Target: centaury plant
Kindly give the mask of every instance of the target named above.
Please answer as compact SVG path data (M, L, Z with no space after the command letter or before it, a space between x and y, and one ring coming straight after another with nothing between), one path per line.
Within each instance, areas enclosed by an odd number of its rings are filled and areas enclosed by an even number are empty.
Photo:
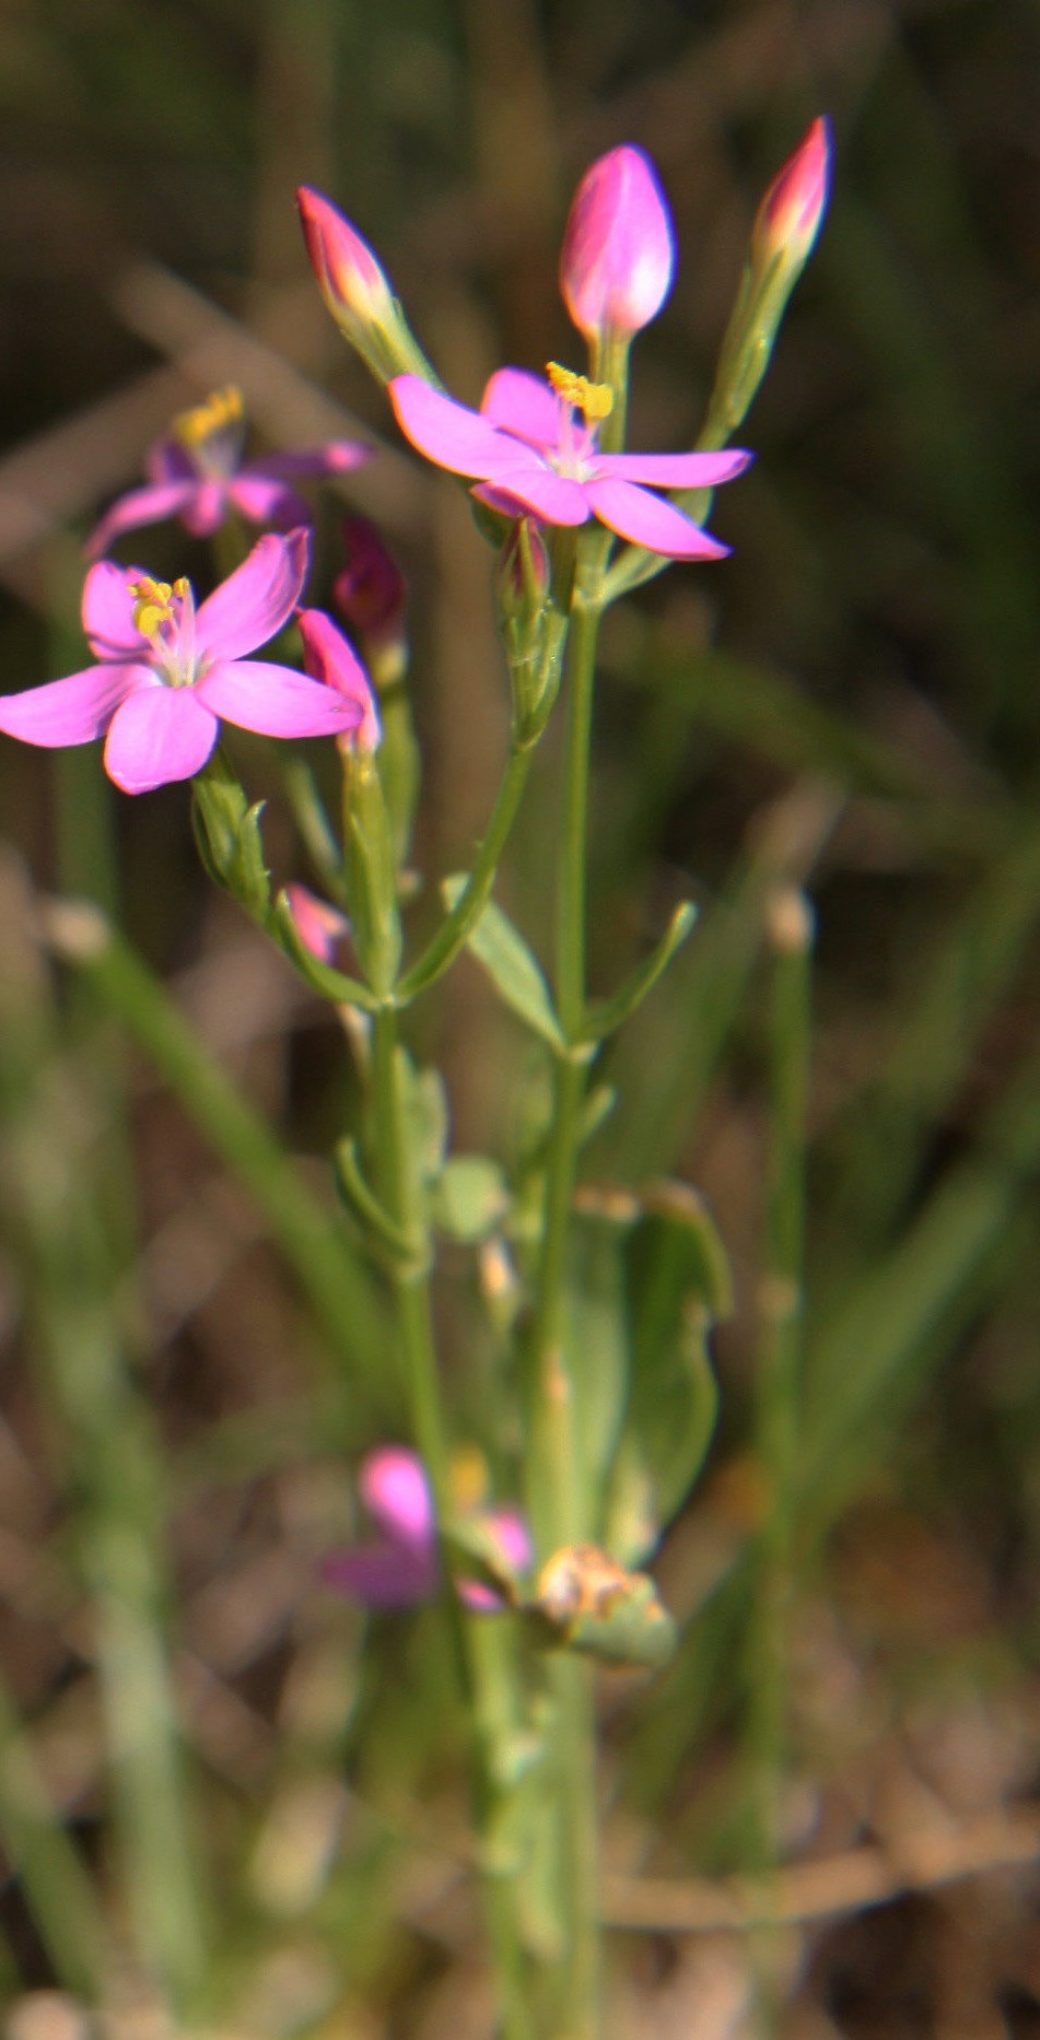
M632 341L668 300L676 251L668 206L650 159L630 145L609 151L582 178L567 223L559 275L564 302L588 352L583 366L500 367L474 409L446 393L414 337L375 253L328 199L307 188L298 195L308 251L323 295L345 338L381 383L406 440L471 491L475 546L489 545L511 701L510 736L498 792L470 869L440 876L438 917L416 944L410 903L423 887L409 864L420 765L406 694L401 576L373 528L353 518L333 596L360 649L320 607L299 608L309 568L308 512L295 480L349 471L365 456L351 443L245 462L242 399L228 389L179 419L149 459L149 482L118 501L93 532L82 618L95 663L69 677L0 698L0 731L45 747L105 740L104 769L128 795L189 778L201 860L318 996L344 1015L363 1106L334 1149L335 1182L372 1277L343 1276L336 1347L362 1398L376 1347L408 1413L408 1442L371 1439L357 1479L375 1534L326 1558L326 1585L374 1608L437 1604L468 1729L472 1824L500 2031L511 2040L587 2040L604 2029L597 1846L596 1666L661 1667L676 1630L645 1565L691 1489L709 1442L716 1407L708 1335L727 1292L724 1251L697 1197L679 1182L598 1192L579 1183L583 1145L612 1103L597 1063L695 928L693 904L680 903L651 951L622 982L590 989L586 968L590 760L600 619L619 595L674 562L714 566L729 549L704 527L715 489L741 475L752 455L725 445L747 413L826 202L829 137L818 120L760 209L706 418L692 451L632 452L624 443ZM523 1152L512 1160L452 1151L450 1101L439 1073L416 1062L411 1013L466 951L531 1040L533 1080ZM797 1323L806 917L791 906L777 920L781 970L775 1059L784 1141L778 1155L763 1446L781 1501L769 1557L771 1607L783 1607ZM218 738L222 721L270 738L330 737L338 750L342 813L333 820L307 767L292 760L282 781L316 885L271 885L259 812ZM556 930L521 931L494 893L544 736L561 722ZM204 538L237 517L275 525L197 607L191 586L96 558L117 536L170 515ZM217 1139L246 1156L282 1238L326 1318L337 1318L337 1280L320 1214L287 1188L219 1086L195 1084ZM496 1392L477 1419L455 1407L434 1304L443 1248L474 1257L473 1313L483 1312L500 1356ZM54 929L187 1090L195 1083L193 1056L111 929ZM182 2022L207 1998L199 1967L167 1934L136 1950ZM767 1650L783 1648L776 1615Z

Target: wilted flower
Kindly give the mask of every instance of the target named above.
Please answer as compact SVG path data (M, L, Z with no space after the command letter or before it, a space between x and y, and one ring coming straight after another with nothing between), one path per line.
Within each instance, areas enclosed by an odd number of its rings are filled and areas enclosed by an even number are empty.
M330 1585L371 1607L408 1607L436 1596L439 1580L435 1509L426 1473L419 1455L401 1446L384 1446L370 1453L362 1463L358 1483L363 1502L379 1533L371 1542L330 1554L322 1566L323 1576ZM464 1515L479 1525L491 1547L497 1547L505 1574L521 1574L531 1563L532 1547L525 1519L516 1508L484 1508L471 1499ZM493 1589L476 1580L460 1582L460 1592L467 1605L479 1612L493 1612L505 1605Z
M362 515L345 518L342 529L346 564L333 583L333 600L358 641L377 686L383 688L402 675L406 657L404 618L406 594L404 578L375 525Z
M618 535L658 553L677 558L720 558L730 550L706 533L673 504L649 492L653 489L714 487L740 473L752 458L746 451L668 454L600 453L597 444L597 424L612 408L611 389L550 363L547 382L518 368L504 368L490 378L478 412L458 403L411 374L394 378L389 389L398 420L410 442L438 465L481 482L477 496L511 516L528 511L550 525L579 526L594 517Z
M299 599L309 563L309 533L301 528L284 536L263 536L243 563L197 608L187 579L162 584L140 569L99 562L88 571L83 594L82 625L98 663L69 677L0 698L0 731L45 748L75 745L106 736L104 768L121 790L136 794L196 774L207 761L217 740L220 718L253 732L280 737L338 734L360 728L365 710L359 698L279 664L243 657L273 637L287 621Z
M654 318L670 291L674 264L674 240L670 214L653 165L641 149L626 144L611 150L592 164L581 179L568 216L560 261L560 289L573 322L591 343L606 333L632 335Z
M98 558L119 534L174 516L195 536L210 536L233 510L250 522L288 529L311 521L307 505L292 484L303 478L344 474L370 459L372 450L349 440L335 440L313 449L268 454L244 461L245 415L241 392L231 385L176 417L169 433L154 445L147 459L148 483L121 496L96 526L85 546L89 557Z

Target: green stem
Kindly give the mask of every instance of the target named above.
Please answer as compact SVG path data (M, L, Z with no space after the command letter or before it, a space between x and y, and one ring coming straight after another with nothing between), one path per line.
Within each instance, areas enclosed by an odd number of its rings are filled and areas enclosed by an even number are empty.
M388 1213L413 1251L397 1260L393 1277L400 1340L414 1440L428 1473L439 1529L451 1518L450 1460L432 1322L429 1245L407 1101L408 1069L399 1043L396 1005L388 1001L373 1016L371 1074L375 1142L381 1198ZM514 1882L497 1862L494 1839L507 1789L497 1782L493 1743L499 1714L482 1691L481 1660L470 1644L467 1619L456 1586L456 1560L450 1547L441 1544L446 1587L444 1607L473 1742L474 1813L481 1839L484 1900L502 2011L504 2040L534 2040L526 1981L526 1967L516 1915Z
M775 894L766 917L773 959L769 1023L769 1090L770 1134L764 1276L755 1411L758 1453L769 1499L759 1542L757 1592L751 1627L747 1735L751 1796L750 1869L768 1873L777 1863L787 1733L788 1645L793 1585L803 1347L803 1298L806 1174L806 1120L810 1040L811 912L801 892L789 887ZM759 1945L759 2013L761 2028L771 2032L775 2023L772 1937L767 1934Z
M558 1057L555 1078L555 1112L548 1160L543 1235L530 1340L529 1384L530 1412L529 1492L532 1517L541 1556L588 1534L587 1495L580 1460L575 1392L565 1344L566 1269L587 1058L571 1046ZM558 2007L558 2031L570 2040L591 2040L598 2031L597 1839L594 1720L590 1669L575 1657L562 1657L550 1668L557 1717L551 1739L559 1788L556 1800L546 1799L557 1826L558 1891L564 1953ZM564 1034L572 1045L580 1040L585 1014L587 835L591 734L599 605L588 590L598 585L605 549L595 534L578 564L568 654L568 705L557 939L556 998Z
M465 944L491 893L499 863L525 790L533 754L533 745L513 743L489 822L460 898L423 953L402 978L397 989L398 1004L407 1004L421 991L433 984L449 967Z

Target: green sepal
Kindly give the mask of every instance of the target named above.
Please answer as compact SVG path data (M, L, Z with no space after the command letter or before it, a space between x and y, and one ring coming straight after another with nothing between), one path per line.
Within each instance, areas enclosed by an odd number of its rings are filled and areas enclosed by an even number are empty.
M598 1044L619 1028L638 1008L666 969L694 926L698 911L692 902L683 902L675 910L664 934L658 944L614 994L590 1007L581 1036L582 1041Z
M559 1051L566 1045L545 978L530 948L504 912L494 902L488 902L467 936L467 946L485 970L505 1004L531 1028ZM443 880L441 890L450 912L456 904L467 882L465 875L456 875Z
M413 1151L416 1157L419 1176L424 1183L433 1183L439 1178L445 1165L450 1129L449 1110L446 1086L438 1071L432 1068L418 1069L401 1049L405 1088L405 1107L411 1122Z
M337 1004L357 1006L367 1012L375 1011L379 1002L364 983L324 963L309 950L303 941L294 917L287 893L283 890L278 894L268 917L268 929L294 967L312 989L322 997Z
M451 1238L463 1244L478 1244L502 1223L509 1209L509 1191L501 1168L493 1160L477 1155L452 1155L444 1165L433 1188L431 1214L434 1225Z
M264 859L260 825L264 802L249 805L244 791L219 749L193 781L192 821L200 856L210 877L237 900L251 917L262 922L267 916L270 898L270 878Z

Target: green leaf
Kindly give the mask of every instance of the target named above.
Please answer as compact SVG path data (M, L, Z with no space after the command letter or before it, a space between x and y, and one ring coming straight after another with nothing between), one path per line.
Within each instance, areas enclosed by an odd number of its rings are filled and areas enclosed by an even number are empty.
M504 1002L530 1027L559 1050L565 1046L565 1040L553 1007L545 977L527 944L502 909L489 901L467 937L467 945L488 974ZM449 910L454 908L467 882L465 875L457 875L443 880L442 892Z
M568 1258L564 1343L569 1375L574 1385L576 1410L575 1433L578 1449L582 1490L587 1504L580 1512L599 1531L603 1498L629 1398L630 1350L623 1250L634 1207L630 1199L607 1199L595 1205L589 1200L573 1217Z
M509 1193L501 1167L490 1159L475 1155L454 1155L446 1161L434 1188L432 1212L433 1223L452 1238L466 1244L474 1244L486 1238L505 1217L509 1207Z
M693 928L698 911L692 902L684 902L676 909L660 942L613 995L593 1005L588 1014L581 1038L590 1043L600 1043L621 1026L638 1008L661 976Z
M615 1461L608 1511L609 1546L631 1564L645 1556L682 1504L706 1456L717 1412L717 1392L707 1343L713 1321L730 1307L729 1271L718 1234L696 1194L680 1184L666 1184L653 1193L653 1204L645 1204L625 1243L625 1276L630 1338L630 1391L621 1444Z

